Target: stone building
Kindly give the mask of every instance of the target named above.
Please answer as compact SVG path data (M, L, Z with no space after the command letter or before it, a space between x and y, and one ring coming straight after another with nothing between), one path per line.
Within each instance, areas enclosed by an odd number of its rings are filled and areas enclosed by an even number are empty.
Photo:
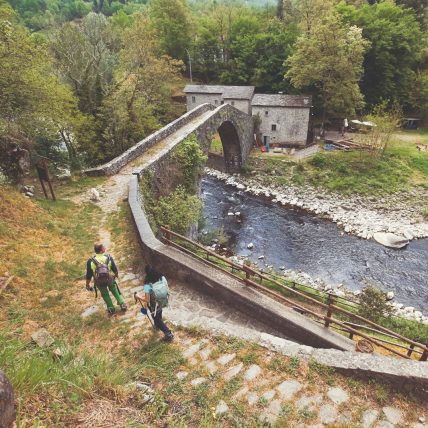
M209 103L216 106L227 103L242 111L247 114L251 115L251 103L254 92L254 86L233 86L211 85L186 85L184 91L186 95L187 105L187 111L191 110L199 105L206 103Z
M311 101L311 96L276 94L255 94L252 101L252 115L260 117L259 131L263 144L272 144L301 146L306 144L308 135Z

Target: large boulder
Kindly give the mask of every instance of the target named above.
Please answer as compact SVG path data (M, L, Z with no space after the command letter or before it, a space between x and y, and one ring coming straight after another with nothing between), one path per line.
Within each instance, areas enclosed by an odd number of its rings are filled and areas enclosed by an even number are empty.
M377 233L374 233L373 238L379 243L387 247L394 248L398 249L404 247L409 244L409 240L401 236L396 235L392 233L379 232L375 232Z
M13 391L12 386L9 381L6 377L4 373L0 369L0 428L11 428L13 425L16 417L16 413L14 403L14 395Z

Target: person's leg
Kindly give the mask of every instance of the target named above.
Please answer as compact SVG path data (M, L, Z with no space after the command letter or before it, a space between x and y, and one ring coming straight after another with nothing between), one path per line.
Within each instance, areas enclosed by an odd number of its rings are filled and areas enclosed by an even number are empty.
M124 303L124 299L123 298L120 294L118 289L116 281L113 281L109 287L108 287L111 292L115 298L118 304L118 305L122 305Z
M167 327L162 318L162 310L158 310L153 318L155 325L158 328L165 334L165 337L172 338L173 336L171 330ZM154 313L153 311L152 314Z
M110 313L114 313L115 312L115 308L113 303L109 294L108 288L106 287L98 287L98 289L106 305L108 310Z

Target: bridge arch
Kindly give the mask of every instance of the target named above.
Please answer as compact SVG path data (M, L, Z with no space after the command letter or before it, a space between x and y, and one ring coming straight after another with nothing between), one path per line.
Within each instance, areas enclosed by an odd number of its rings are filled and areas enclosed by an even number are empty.
M228 172L238 172L246 160L251 150L254 141L253 126L253 121L252 117L227 104L214 109L211 114L204 123L200 125L196 131L197 138L203 150L208 153L214 135L218 132L222 143L224 155L225 169Z

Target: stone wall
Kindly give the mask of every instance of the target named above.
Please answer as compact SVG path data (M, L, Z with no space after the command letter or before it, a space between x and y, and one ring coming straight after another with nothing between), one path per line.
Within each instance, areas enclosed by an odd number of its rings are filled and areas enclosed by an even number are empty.
M253 106L252 113L255 117L258 113L261 119L260 130L263 142L263 136L270 136L270 144L276 143L296 145L302 146L306 144L308 131L310 108L286 107L260 106ZM272 131L272 124L276 124L276 130ZM264 114L268 111L268 115Z
M112 175L116 173L126 165L138 157L148 149L157 143L175 132L201 114L214 109L213 105L205 104L197 107L147 137L135 145L130 148L121 155L102 165L97 167L84 170L83 173L89 176L95 176Z
M190 94L186 94L187 104L187 110L190 111L196 107L204 104L208 103L216 107L221 106L222 97L222 93L214 94L204 94L200 93L194 94L188 93Z
M223 142L226 166L228 172L238 171L245 162L252 148L254 139L253 132L254 126L252 117L227 104L223 104L216 108L208 103L197 107L149 136L106 164L82 171L85 175L92 176L112 175L118 172L129 163L138 157L155 144L177 132L184 126L190 123L205 113L213 111L201 124L197 124L186 132L181 134L179 143L192 133L195 133L202 149L207 153L213 136L218 129Z

